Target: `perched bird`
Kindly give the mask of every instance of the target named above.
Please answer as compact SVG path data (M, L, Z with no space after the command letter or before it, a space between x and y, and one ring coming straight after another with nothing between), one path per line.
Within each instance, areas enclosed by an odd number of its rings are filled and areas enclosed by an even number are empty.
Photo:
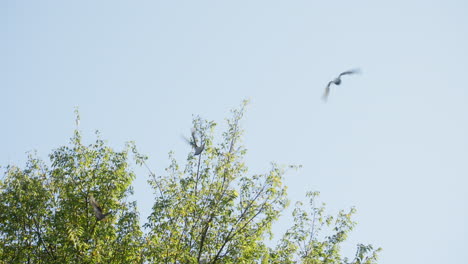
M107 215L111 214L111 212L104 214L103 213L101 208L96 201L93 196L90 196L90 202L93 208L95 215L98 220L99 221L104 219Z
M345 75L348 75L360 73L360 70L358 69L355 69L351 70L340 73L338 77L328 83L325 89L325 91L322 97L323 100L326 101L329 95L330 89L331 84L340 85L342 81L341 82L341 77Z
M205 145L205 142L201 143L201 145L198 145L197 140L195 134L195 129L192 129L191 133L192 137L191 140L188 139L184 137L184 138L187 142L189 144L192 146L195 152L194 155L198 155L201 154L204 149Z

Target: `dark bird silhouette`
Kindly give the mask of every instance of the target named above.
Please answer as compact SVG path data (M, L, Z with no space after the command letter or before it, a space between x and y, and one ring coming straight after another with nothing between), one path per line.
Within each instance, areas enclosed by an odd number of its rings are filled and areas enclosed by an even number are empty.
M342 76L347 75L356 74L362 72L358 69L355 69L351 70L340 73L338 77L328 83L325 89L325 91L322 97L322 98L325 102L328 98L330 91L330 86L333 84L337 85L337 86L341 84L342 80L341 79Z
M111 214L111 212L109 212L105 214L103 214L102 209L96 201L93 196L90 196L90 204L92 205L95 215L98 220L99 221L104 219L107 215Z
M192 129L191 133L191 137L192 136L190 140L184 137L184 138L187 142L189 144L192 146L195 152L194 151L194 155L198 155L201 154L204 149L205 145L205 142L201 143L201 145L198 145L195 133L195 129Z

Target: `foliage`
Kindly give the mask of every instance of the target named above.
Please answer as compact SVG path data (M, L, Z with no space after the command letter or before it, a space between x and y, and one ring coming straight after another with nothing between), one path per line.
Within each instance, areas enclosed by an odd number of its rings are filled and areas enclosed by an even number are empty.
M117 153L107 146L98 138L95 143L89 146L82 145L80 133L76 130L70 146L61 147L50 155L51 164L50 168L34 155L30 155L25 170L12 166L8 167L0 188L0 262L5 263L142 263L142 236L135 203L125 201L132 191L130 186L135 176L129 169L127 161L128 149ZM92 195L104 205L104 210L112 210L112 214L102 221L97 221L89 204L89 198Z
M356 212L355 208L351 208L348 212L341 210L336 217L329 215L325 215L325 208L323 203L319 208L314 205L319 192L308 192L309 204L310 210L304 210L302 202L298 202L293 212L294 225L288 229L275 249L270 251L269 263L294 263L315 264L328 263L332 264L336 263L351 264L370 264L377 263L377 254L381 249L374 250L372 245L367 245L359 244L354 258L351 262L346 258L343 259L340 254L340 245L346 240L349 233L356 224L351 219L352 215ZM326 229L330 234L326 236L321 236L322 229Z
M242 108L233 112L233 117L227 120L228 130L223 135L223 142L216 146L213 141L213 130L216 124L196 118L193 124L196 130L201 132L206 145L204 151L200 156L189 155L187 164L183 170L171 155L171 165L166 170L167 176L153 177L150 183L156 191L156 198L151 215L145 225L149 230L148 239L150 243L148 255L150 260L155 263L249 263L253 260L258 259L266 252L266 248L262 242L264 235L268 233L272 224L278 217L287 204L286 189L282 184L281 178L285 171L274 164L268 173L257 175L247 175L247 169L242 158L246 151L240 144L242 132L239 126L239 122L244 112Z
M4 177L0 182L0 263L341 263L345 264L376 263L378 250L369 245L358 245L356 257L351 261L340 256L340 247L355 224L351 219L354 210L340 212L337 217L325 216L323 206L316 208L313 204L318 193L308 193L310 209L305 210L299 202L293 214L294 224L287 231L275 248L269 248L264 243L271 235L271 227L288 204L285 186L281 183L287 168L274 164L264 174L250 175L244 161L246 150L241 143L243 132L240 125L247 102L243 102L241 109L233 110L231 118L227 119L227 128L218 143L214 135L216 123L196 117L192 126L206 146L200 155L189 154L185 165L181 166L170 152L170 164L164 175L156 175L150 171L149 183L155 192L152 211L144 225L140 226L136 203L128 200L132 192L131 184L136 176L130 168L129 153L133 154L136 164L146 166L147 157L139 153L134 142L128 143L123 151L118 152L108 147L98 134L94 144L83 146L80 132L76 129L69 146L60 147L51 153L49 167L32 153L24 169L14 166L8 166ZM112 212L100 222L95 216L90 201L91 196L97 200L105 213ZM321 230L331 234L326 236L319 236ZM80 117L77 112L77 126Z

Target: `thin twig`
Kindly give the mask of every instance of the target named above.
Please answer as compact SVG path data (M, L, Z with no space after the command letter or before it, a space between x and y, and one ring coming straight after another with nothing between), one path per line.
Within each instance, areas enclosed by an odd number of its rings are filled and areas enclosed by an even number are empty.
M158 182L156 178L156 177L155 173L153 173L145 161L143 161L143 163L150 173L153 178L153 179L159 190L160 194L163 199L164 201L165 199L161 186Z

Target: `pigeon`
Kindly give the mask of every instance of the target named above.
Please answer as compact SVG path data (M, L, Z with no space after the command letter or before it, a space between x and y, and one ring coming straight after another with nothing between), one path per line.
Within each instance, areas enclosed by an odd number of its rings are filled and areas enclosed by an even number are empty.
M95 215L98 220L99 221L103 220L107 215L111 214L111 212L104 214L103 213L101 208L96 201L92 195L90 198L90 202L93 208Z
M197 140L195 134L195 129L192 129L191 133L192 137L191 141L186 138L184 138L193 148L195 152L194 155L200 155L204 149L205 145L205 142L204 142L200 145L197 144Z
M352 70L351 70L340 73L338 77L328 83L325 89L325 91L322 97L323 100L326 101L329 95L330 89L331 84L340 85L342 81L341 80L341 76L355 74L360 73L360 70L358 69L354 69Z

